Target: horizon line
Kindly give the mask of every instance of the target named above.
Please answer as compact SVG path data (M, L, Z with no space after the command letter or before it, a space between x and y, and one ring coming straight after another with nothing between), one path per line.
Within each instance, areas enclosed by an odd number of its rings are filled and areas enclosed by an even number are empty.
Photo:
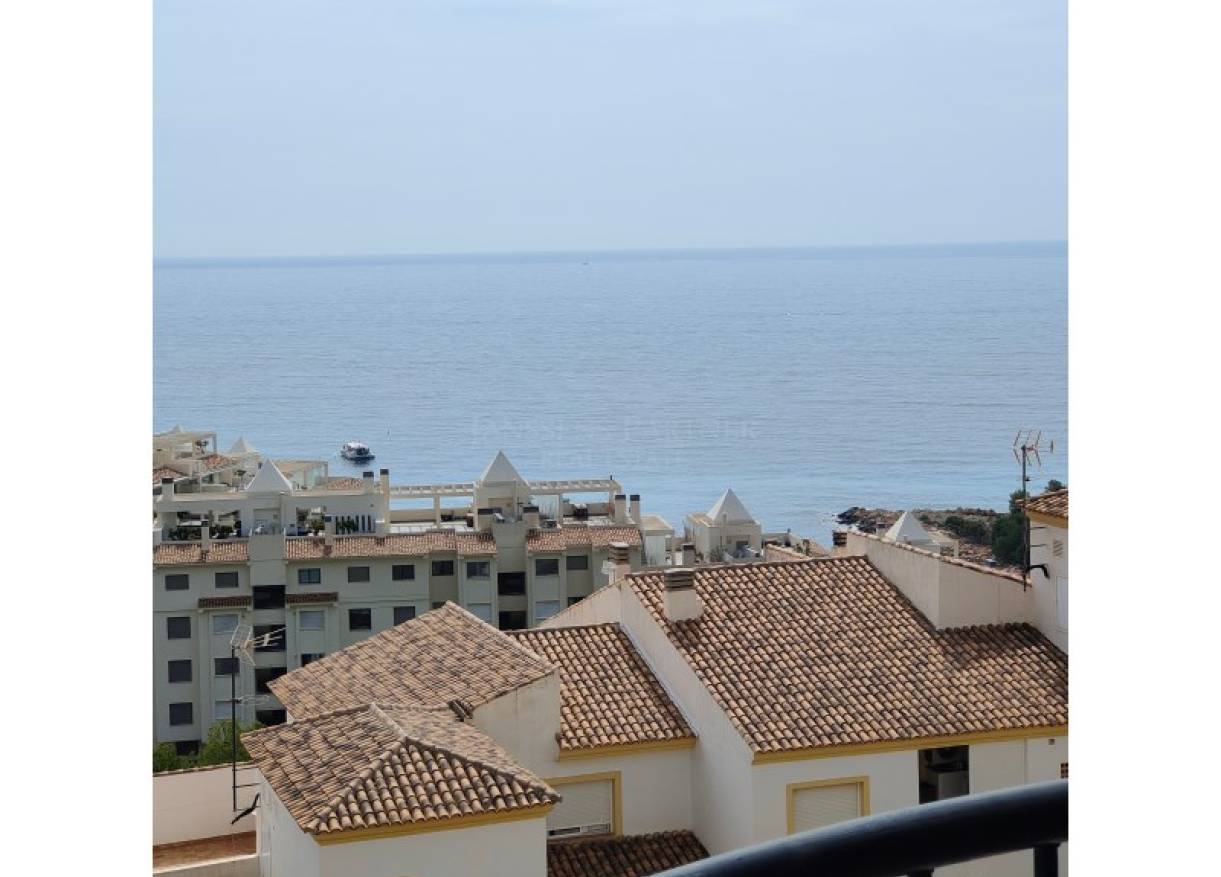
M446 252L268 255L154 256L153 267L184 267L192 265L247 264L338 263L421 261L537 257L564 258L568 257L679 256L728 254L733 255L779 253L845 253L886 250L893 251L915 251L1027 247L1036 246L1066 249L1068 242L1065 238L869 244L831 244L701 247L618 248L596 249L451 251Z

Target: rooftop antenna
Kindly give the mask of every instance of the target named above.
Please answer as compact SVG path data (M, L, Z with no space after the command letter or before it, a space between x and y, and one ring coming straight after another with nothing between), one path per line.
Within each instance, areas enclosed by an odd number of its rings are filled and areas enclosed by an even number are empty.
M1013 452L1021 468L1021 494L1024 506L1030 495L1028 485L1031 479L1029 472L1032 459L1039 470L1042 470L1041 451L1042 430L1028 429L1018 431L1013 444ZM1028 576L1032 569L1031 560L1031 548L1030 521L1023 510L1025 522L1023 529L1023 589L1028 587ZM1047 449L1049 453L1054 453L1054 440L1050 440ZM1040 563L1039 568L1043 569L1046 575L1046 566Z
M236 709L239 703L259 706L269 701L267 695L238 696L237 685L241 665L255 667L254 652L257 648L270 646L280 641L285 634L285 627L256 634L250 624L239 622L235 627L230 639L231 721L231 759L233 812L238 812L238 788L253 787L256 783L239 784L237 775L238 769L238 729Z

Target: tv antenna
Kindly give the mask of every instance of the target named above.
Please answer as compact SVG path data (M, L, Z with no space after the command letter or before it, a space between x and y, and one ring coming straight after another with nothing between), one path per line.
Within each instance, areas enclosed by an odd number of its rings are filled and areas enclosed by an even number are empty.
M238 738L237 707L239 703L258 706L270 701L267 695L238 696L237 686L241 665L255 666L254 651L259 648L271 646L281 641L285 634L285 628L273 629L257 635L250 624L239 622L233 630L230 641L231 659L230 667L231 693L230 701L231 713L230 721L233 812L238 812L238 788L255 787L257 783L238 784ZM240 816L234 818L235 823Z
M1023 505L1023 516L1025 523L1023 530L1023 588L1028 587L1026 580L1032 568L1030 552L1031 548L1030 523L1024 512L1025 503L1030 497L1029 489L1031 460L1041 472L1042 430L1028 429L1018 431L1013 444L1013 452L1021 468L1021 483L1020 488ZM1047 453L1054 453L1054 440L1048 440Z

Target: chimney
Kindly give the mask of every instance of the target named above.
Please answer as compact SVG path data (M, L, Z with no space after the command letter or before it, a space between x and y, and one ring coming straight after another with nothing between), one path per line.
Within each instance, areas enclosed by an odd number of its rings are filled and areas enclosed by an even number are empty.
M201 551L205 553L210 550L211 534L211 516L210 513L203 515L200 530Z
M381 492L388 495L390 489L389 468L382 468L379 472L379 485Z
M540 524L540 518L539 507L536 505L527 505L522 507L522 513L523 519L528 529L538 529Z
M334 545L335 533L336 528L334 515L323 515L324 529L324 546L331 547Z
M613 522L620 524L626 522L627 506L627 498L625 494L616 494L614 497L613 514Z
M614 583L620 580L631 571L630 562L630 549L626 542L612 542L609 547L608 554L608 561L612 565L612 569L608 577L609 583Z
M681 548L682 560L682 566L689 568L696 566L696 560L695 547L693 543L688 542L682 544Z
M632 494L629 499L630 505L630 516L633 522L638 526L642 525L641 508L641 499L639 494Z
M697 619L702 615L703 604L694 587L695 571L691 568L683 567L666 569L664 573L664 615L669 622L675 623Z
M477 508L475 518L475 529L479 532L486 532L491 529L493 517L493 510L490 508Z
M380 538L385 538L388 534L388 527L386 519L383 517L378 517L375 522L375 535Z
M372 470L367 470L362 473L363 483L363 489L365 493L370 493L374 492L375 488L374 474Z
M164 477L161 480L161 499L166 500L171 500L175 498L174 483L174 478Z

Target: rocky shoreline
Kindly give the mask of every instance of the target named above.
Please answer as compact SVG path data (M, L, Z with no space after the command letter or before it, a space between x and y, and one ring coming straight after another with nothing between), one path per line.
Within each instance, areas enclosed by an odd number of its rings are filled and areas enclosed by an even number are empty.
M980 563L994 563L990 542L993 521L999 515L996 510L972 507L959 507L951 509L918 508L910 510L933 536L958 542L960 558ZM837 520L842 525L856 528L862 532L881 535L898 519L903 510L886 509L854 506L837 515Z

